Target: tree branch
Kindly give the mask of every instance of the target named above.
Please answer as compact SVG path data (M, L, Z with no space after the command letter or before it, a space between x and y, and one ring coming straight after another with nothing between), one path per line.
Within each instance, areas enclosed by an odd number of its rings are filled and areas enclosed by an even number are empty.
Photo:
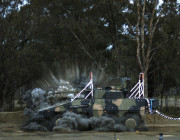
M148 60L146 64L146 67L149 67L150 60L149 62L150 59L149 58L151 53L152 43L152 42L154 35L157 25L159 22L161 16L165 9L167 5L167 3L163 8L163 9L159 15L158 16L156 23L154 24L154 28L153 26L153 22L155 14L155 9L157 4L157 0L155 0L155 2L153 10L152 17L150 22L149 33L149 41L147 53L146 58Z
M73 31L71 29L71 32L78 41L80 44L80 48L91 58L101 71L103 71L103 68L99 65L98 64L95 60L89 53L85 48L82 42L81 41Z
M159 22L161 16L167 7L167 2L165 3L164 1L165 5L162 10L158 16L157 20L152 31L152 35L154 35L157 25ZM166 0L168 1L170 0ZM156 0L156 1L157 1L158 0Z
M141 61L140 48L140 40L139 36L140 36L139 30L140 26L139 28L140 20L140 7L139 0L137 0L137 5L138 15L137 19L138 17L137 21L137 25L136 29L137 35L136 33L137 43L137 55L138 63L140 67L141 71L144 71Z
M144 45L145 47L145 43L144 40L145 42L144 37L144 25L145 27L144 19L146 4L146 0L144 0L143 8L141 22L141 45L142 51L143 65L144 68L146 60L145 55L145 50Z

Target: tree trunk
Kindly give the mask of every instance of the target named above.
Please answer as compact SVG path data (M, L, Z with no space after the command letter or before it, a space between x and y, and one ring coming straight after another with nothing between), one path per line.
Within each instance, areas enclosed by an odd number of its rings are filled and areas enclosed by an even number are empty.
M163 103L164 90L164 84L161 90L160 89L161 100L160 111L162 111ZM164 82L164 79L163 80Z
M147 98L148 96L148 76L147 72L144 72L144 97Z
M120 74L121 71L120 70L120 62L118 62L118 73L117 71L118 75L118 78L119 80L121 75Z
M2 97L4 96L0 96L0 112L3 112L4 111L5 103L5 98Z
M0 112L3 112L4 110L3 105L3 101L4 100L0 99Z
M162 110L162 105L163 107L162 103L163 105L163 90L161 93L161 100L160 111Z

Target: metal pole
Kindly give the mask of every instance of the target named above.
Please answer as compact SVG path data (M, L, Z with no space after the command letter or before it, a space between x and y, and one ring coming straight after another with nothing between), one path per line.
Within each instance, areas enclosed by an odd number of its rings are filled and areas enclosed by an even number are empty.
M91 87L92 97L93 99L93 75L91 71Z
M139 96L141 94L140 91L141 82L139 78Z

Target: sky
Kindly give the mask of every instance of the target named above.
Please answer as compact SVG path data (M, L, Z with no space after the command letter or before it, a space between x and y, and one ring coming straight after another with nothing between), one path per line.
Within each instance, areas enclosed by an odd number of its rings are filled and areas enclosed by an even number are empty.
M18 6L19 11L21 7L29 3L28 2L27 0L23 0L23 4L21 5L20 3Z

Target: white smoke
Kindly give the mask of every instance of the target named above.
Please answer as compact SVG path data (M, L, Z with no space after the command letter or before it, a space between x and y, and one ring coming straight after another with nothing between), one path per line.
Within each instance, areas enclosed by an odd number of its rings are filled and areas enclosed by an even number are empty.
M57 90L56 89L55 93L58 92L64 92L65 91L74 92L75 90L70 84L69 82L61 79L59 81L59 86Z

